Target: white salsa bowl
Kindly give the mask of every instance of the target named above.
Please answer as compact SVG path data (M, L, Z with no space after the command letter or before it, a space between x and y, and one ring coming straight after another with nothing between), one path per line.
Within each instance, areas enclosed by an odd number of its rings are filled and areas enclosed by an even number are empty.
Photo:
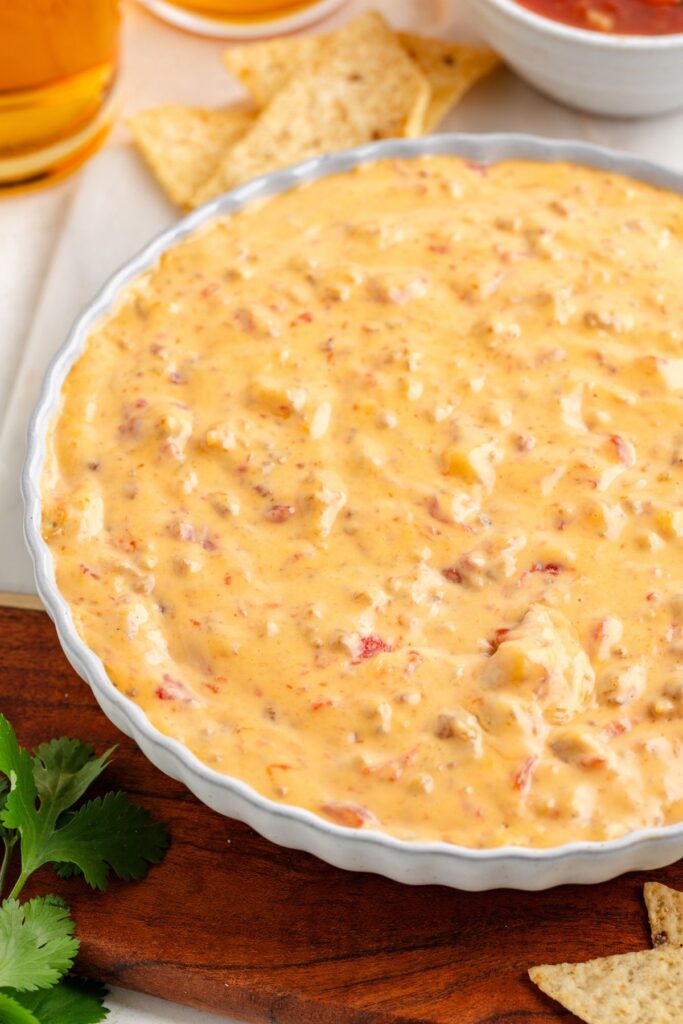
M22 476L25 536L34 564L37 591L56 627L63 650L77 673L88 682L103 712L122 732L133 738L150 761L164 773L184 783L197 798L219 813L247 823L266 838L283 846L305 850L340 868L375 872L408 884L437 883L472 891L503 887L538 890L566 883L598 883L630 870L656 869L683 857L683 824L640 830L611 841L568 843L557 847L540 849L507 846L481 850L439 842L407 842L379 832L340 827L302 808L272 802L242 781L210 769L179 742L154 728L140 707L115 688L98 656L79 637L68 605L57 586L52 555L41 534L41 478L49 426L59 406L61 388L96 322L108 312L124 286L156 263L162 253L216 215L233 213L250 200L280 193L297 186L381 158L408 158L429 155L453 155L489 164L507 158L573 162L627 175L683 195L683 176L641 159L578 142L549 140L523 135L492 135L441 135L412 140L387 140L342 153L328 155L255 180L208 203L163 233L113 275L76 321L48 368L28 432L28 448Z
M655 116L683 106L683 33L659 35L620 35L576 28L537 14L513 0L467 0L476 27L484 38L520 76L542 92L572 107L603 115L626 118Z

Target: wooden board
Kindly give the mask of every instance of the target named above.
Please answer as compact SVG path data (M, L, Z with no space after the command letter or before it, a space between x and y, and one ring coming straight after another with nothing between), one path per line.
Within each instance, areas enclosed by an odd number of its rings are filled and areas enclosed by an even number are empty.
M575 1020L530 985L525 970L534 963L584 959L648 946L648 930L640 891L645 875L633 875L599 886L562 888L534 894L505 891L469 894L438 887L407 887L370 874L349 873L327 866L313 857L274 846L240 823L221 817L199 804L183 787L162 775L103 717L88 688L67 665L47 616L39 612L0 608L0 708L15 725L26 746L63 734L78 736L101 750L118 741L116 763L106 772L106 788L123 787L169 825L173 843L164 863L140 884L112 884L107 894L93 894L78 879L63 883L47 868L36 876L33 892L59 891L72 906L82 944L79 968L95 978L262 1024L553 1024ZM683 862L649 876L683 889Z

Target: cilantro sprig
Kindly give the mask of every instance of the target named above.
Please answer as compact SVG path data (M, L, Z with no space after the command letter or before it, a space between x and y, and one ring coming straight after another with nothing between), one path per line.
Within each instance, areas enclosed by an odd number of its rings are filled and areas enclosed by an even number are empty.
M98 757L86 743L64 737L40 745L32 754L20 745L9 721L0 713L0 839L4 853L0 865L0 899L4 896L17 850L19 862L15 883L0 905L0 1020L5 1024L96 1024L108 1015L103 1003L104 989L69 976L79 945L68 907L61 898L50 894L21 903L18 899L29 877L39 868L51 862L62 877L81 875L92 888L105 890L110 872L123 879L143 879L151 866L161 860L168 844L168 835L162 824L152 822L147 810L132 803L124 792L112 792L83 803L81 798L110 762L114 747Z

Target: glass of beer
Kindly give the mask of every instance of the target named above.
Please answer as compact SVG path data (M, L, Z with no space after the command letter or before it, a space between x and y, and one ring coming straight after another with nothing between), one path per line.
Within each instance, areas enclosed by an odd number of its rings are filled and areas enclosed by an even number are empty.
M119 0L0 0L0 192L55 178L78 166L103 140L110 123L110 99L116 74L120 17Z
M298 29L319 20L340 6L346 0L140 0L149 10L179 27L211 36L238 39L272 35Z

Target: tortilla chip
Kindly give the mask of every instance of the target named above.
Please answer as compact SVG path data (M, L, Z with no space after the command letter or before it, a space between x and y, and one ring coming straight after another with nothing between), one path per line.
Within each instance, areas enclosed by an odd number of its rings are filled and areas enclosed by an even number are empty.
M196 194L195 203L201 203L224 191L264 173L288 166L304 159L386 137L415 136L420 132L429 98L429 87L424 77L401 47L392 31L377 12L367 12L323 40L309 67L290 78L276 94L250 130L225 156L217 172Z
M528 971L530 978L540 989L588 1024L671 1024L682 1019L683 995L683 950L663 946L657 949L606 957L582 963L537 966Z
M496 54L488 50L475 49L447 41L424 37L410 33L399 33L399 40L410 57L414 60L429 82L431 90L431 97L424 119L423 132L428 133L436 127L448 112L477 81L495 68L500 62Z
M329 34L317 36L284 37L228 48L223 55L223 62L228 71L238 80L259 107L265 107L282 88L291 77L309 67L319 51L321 43L329 38Z
M672 947L683 947L683 892L672 889L659 883L649 882L644 884L644 897L647 908L651 932L653 946L668 945Z
M422 71L432 89L421 132L429 132L439 123L447 112L476 82L499 64L499 58L492 51L476 49L439 39L424 37L411 33L398 33L397 38L404 49ZM231 48L224 52L223 60L226 67L240 82L259 106L264 107L293 75L312 62L321 44L332 37L328 35L279 39Z
M208 110L169 104L141 112L128 119L128 126L140 151L171 201L182 207L189 206L196 190L215 170L223 153L250 128L254 120L254 114L240 109Z

